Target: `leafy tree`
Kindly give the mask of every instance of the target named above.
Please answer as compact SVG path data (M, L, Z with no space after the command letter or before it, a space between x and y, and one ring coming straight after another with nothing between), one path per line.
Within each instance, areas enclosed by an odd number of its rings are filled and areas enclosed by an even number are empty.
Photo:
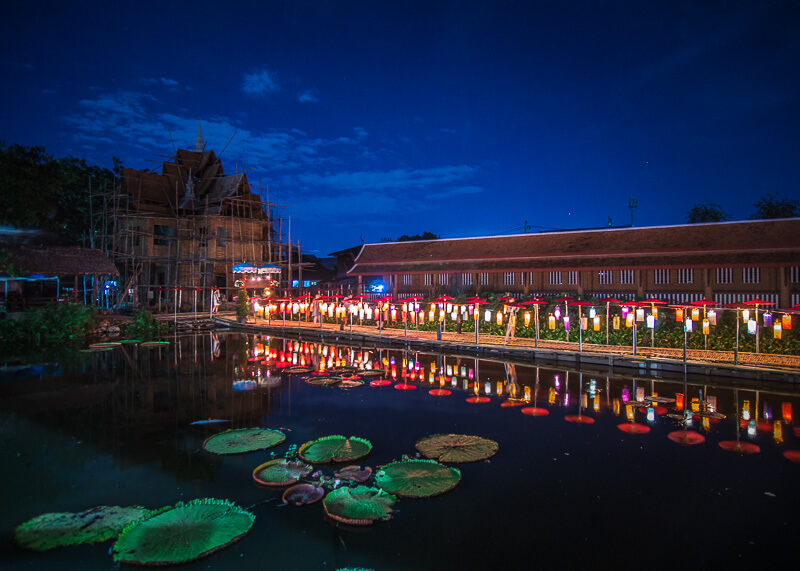
M787 198L779 198L779 195L775 193L767 193L754 203L755 213L748 218L751 219L770 219L783 218L800 217L800 201Z
M40 146L29 147L17 144L7 145L0 140L0 211L3 223L9 223L17 227L31 226L52 231L71 242L78 242L91 227L90 213L102 212L103 199L99 192L104 188L110 191L110 185L114 184L114 172L103 167L88 165L85 160L72 157L55 159ZM121 169L119 158L113 157L115 171Z
M385 237L380 239L380 242L401 242L408 241L431 240L435 240L441 237L429 231L426 231L421 234L410 235L403 235L396 239Z
M721 206L713 202L709 202L704 204L696 204L687 212L686 219L687 223L693 224L697 223L718 222L730 220L730 215L722 210Z

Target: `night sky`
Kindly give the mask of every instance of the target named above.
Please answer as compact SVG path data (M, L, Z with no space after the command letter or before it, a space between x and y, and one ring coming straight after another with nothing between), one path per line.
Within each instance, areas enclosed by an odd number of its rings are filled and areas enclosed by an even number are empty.
M269 198L288 207L280 215L292 217L292 240L318 256L365 242L431 231L444 237L520 233L526 219L532 231L630 224L629 196L638 199L635 226L683 223L693 203L714 201L737 220L749 217L756 199L767 191L800 199L800 1L521 1L268 1L260 2L4 2L3 14L0 140L44 147L55 156L73 155L110 168L113 154L132 168L154 168L177 147L193 148L199 118L209 149L221 153L227 174L244 167L252 184L269 187Z

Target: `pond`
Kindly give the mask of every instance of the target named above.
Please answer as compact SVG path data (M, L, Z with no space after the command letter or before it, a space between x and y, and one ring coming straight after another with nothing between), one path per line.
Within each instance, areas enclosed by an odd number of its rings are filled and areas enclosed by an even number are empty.
M43 512L77 512L96 505L138 505L155 508L197 498L222 498L251 509L256 519L250 533L234 544L183 568L253 568L332 570L350 566L382 570L418 569L571 568L617 569L629 565L690 568L777 564L792 559L800 522L799 466L783 454L800 448L800 431L792 419L800 404L798 388L787 386L726 385L723 380L624 376L607 371L548 369L528 365L373 347L334 346L231 333L174 337L169 345L149 347L126 345L88 355L84 366L69 370L47 367L0 370L0 406L3 497L1 514L4 569L107 568L113 566L109 542L37 552L23 551L13 541L14 527ZM398 499L392 519L361 527L341 525L325 516L321 503L299 507L281 504L282 489L264 489L252 481L255 467L306 442L327 435L359 436L373 443L371 455L355 463L374 468L416 454L415 443L423 437L442 433L478 435L498 442L500 451L486 461L458 464L462 479L454 490L428 499ZM215 455L203 449L203 441L227 428L266 427L284 431L286 443L271 450L238 455ZM288 374L276 365L349 366L386 369L390 383L343 388L308 384L308 374ZM737 441L759 447L754 454L731 452L719 444ZM682 445L682 434L697 435L698 444ZM190 424L203 418L227 421L202 425ZM441 387L451 393L437 397L429 392ZM333 472L330 464L317 466L325 475Z

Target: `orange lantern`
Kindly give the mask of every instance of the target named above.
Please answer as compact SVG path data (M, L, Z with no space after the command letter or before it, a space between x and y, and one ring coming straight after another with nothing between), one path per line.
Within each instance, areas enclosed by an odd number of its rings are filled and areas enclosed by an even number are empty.
M626 327L633 327L634 323L634 319L635 317L633 313L629 313L626 317Z
M549 328L550 330L554 330L556 325L556 321L555 316L551 314L548 318L548 322Z
M783 402L782 405L782 416L785 422L788 424L792 423L792 406L791 402Z
M791 330L792 328L792 316L789 314L784 314L782 317L781 322L783 329Z
M502 312L498 311L496 315L496 321L497 325L502 325L503 321L503 316Z
M695 307L696 308L692 308L691 315L693 321L697 321L699 320L700 312L699 308Z
M782 337L782 324L780 323L775 323L774 326L774 338L777 339L781 339Z
M683 321L684 317L684 309L682 308L676 308L676 321L679 322Z
M599 316L595 316L593 320L594 331L599 331L600 329L601 324L601 320Z
M675 394L676 398L676 403L675 405L677 410L682 410L684 406L684 394L682 393L677 393Z
M702 330L704 334L708 334L710 331L710 326L709 319L704 319L702 322Z
M524 324L526 327L530 326L531 317L530 312L525 312L524 317Z

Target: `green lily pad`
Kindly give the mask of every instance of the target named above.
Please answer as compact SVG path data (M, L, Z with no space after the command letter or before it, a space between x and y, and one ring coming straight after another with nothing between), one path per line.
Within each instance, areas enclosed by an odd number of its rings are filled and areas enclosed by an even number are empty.
M342 462L354 461L365 456L370 453L372 445L368 440L352 436L348 439L340 435L332 435L305 443L299 448L298 453L300 457L307 461L315 463Z
M354 388L359 387L364 385L364 381L358 380L344 379L335 386L338 388Z
M222 548L238 540L251 529L255 516L242 508L225 500L199 499L167 509L126 527L120 534L113 548L114 561L146 565L166 565L184 563L198 559Z
M283 433L277 430L258 428L247 428L243 429L232 429L210 437L204 442L203 446L207 451L218 454L233 454L248 453L253 451L267 449L282 444L286 438Z
M341 382L341 378L337 376L313 376L305 379L306 383L313 386L331 386L337 384Z
M271 460L260 465L253 470L253 479L259 484L267 486L284 486L293 484L313 471L313 467L299 460L292 461L285 458Z
M146 341L148 342L144 342L139 346L144 347L156 347L161 346L168 345L171 343L167 341Z
M372 370L360 370L357 372L358 376L365 378L370 377L381 377L386 375L386 370L374 369Z
M396 497L379 489L365 486L359 486L354 488L342 487L333 490L324 498L323 503L326 514L333 519L340 522L353 525L368 525L377 520L386 520L391 519L392 507L396 501Z
M454 488L460 481L461 475L458 469L441 464L434 460L410 459L385 465L376 473L375 481L378 486L389 492L403 497L424 498L439 495L447 492Z
M282 370L283 373L292 374L305 373L309 373L314 371L313 367L301 366L290 366L292 367L287 367Z
M473 462L487 459L494 455L499 449L499 445L495 441L476 436L459 434L438 434L423 438L416 443L415 447L424 457L442 462Z
M57 513L48 513L37 516L19 525L15 530L15 540L22 548L40 551L48 550L56 547L104 541L117 536L125 526L148 515L151 510L138 506L127 507L113 506L97 506L78 513L61 512Z

